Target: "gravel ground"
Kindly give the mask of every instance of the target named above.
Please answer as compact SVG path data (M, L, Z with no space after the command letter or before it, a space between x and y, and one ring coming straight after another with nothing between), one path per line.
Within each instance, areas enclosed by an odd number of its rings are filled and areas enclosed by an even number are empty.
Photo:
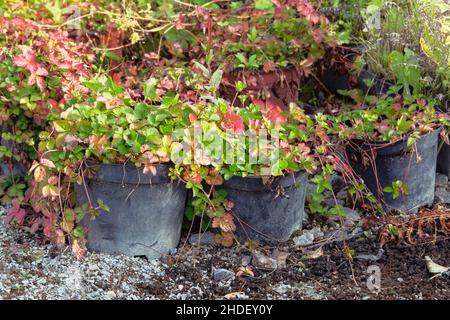
M164 270L167 266L159 261L149 261L139 258L88 253L84 259L78 260L71 254L70 250L60 251L50 244L45 244L40 236L34 236L6 225L4 219L5 211L2 207L0 218L0 299L155 299L154 295L148 294L142 295L136 284L149 281L152 277L164 274Z
M348 212L347 230L340 229L339 237L346 240L326 244L314 251L298 245L313 238L327 239L336 222L330 221L308 221L307 228L291 241L277 246L259 245L256 252L243 246L228 249L213 245L211 235L204 236L205 244L199 246L188 242L184 234L176 254L166 256L156 261L148 261L142 258L89 253L82 260L77 260L68 249L60 250L48 243L38 234L32 235L5 223L6 209L0 206L0 299L151 299L258 299L450 299L450 277L448 273L431 280L425 264L425 256L430 256L435 262L450 267L450 240L448 236L442 235L434 240L411 246L399 244L388 244L381 253L374 232L372 241L362 234L360 218L356 212ZM367 287L370 267L380 268L381 276L381 289L372 291ZM438 202L450 204L450 186L446 180L437 183L449 195ZM249 267L252 274L238 276L241 267ZM351 264L344 253L350 251L355 258Z
M0 206L0 299L103 299L107 300L116 299L183 299L224 298L224 295L231 292L235 277L234 272L230 271L232 278L219 281L214 280L211 266L203 269L199 266L205 267L214 257L218 269L222 266L231 267L233 263L239 263L242 251L225 249L223 253L218 254L222 249L214 246L212 250L189 245L183 247L180 253L175 256L167 256L160 260L148 261L143 258L135 258L124 256L113 256L105 254L89 253L81 260L77 260L68 249L61 251L51 244L45 243L40 235L31 235L19 229L9 226L5 223L6 209ZM311 285L303 284L292 286L281 283L274 283L273 287L284 294L288 291L304 291L305 298L314 299L326 298ZM238 293L238 298L247 299L249 294ZM274 290L275 295L268 294L266 298L280 298Z

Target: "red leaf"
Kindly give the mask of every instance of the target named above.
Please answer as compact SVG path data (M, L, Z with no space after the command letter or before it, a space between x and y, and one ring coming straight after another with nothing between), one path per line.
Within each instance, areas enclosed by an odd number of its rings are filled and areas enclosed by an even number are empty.
M57 230L56 232L56 236L54 240L58 248L60 248L60 249L64 247L66 240L65 234L64 234L63 230Z
M233 132L239 134L244 132L244 126L243 119L238 115L232 111L229 111L224 114L223 122L222 120L221 126L224 130L228 130Z
M34 73L38 76L48 76L48 72L42 64L39 64L37 67L36 71Z
M264 101L256 99L251 100L255 105L260 107L263 112L265 118L276 125L283 124L287 123L287 116L282 114L283 111L280 106L277 105L270 101Z
M196 123L198 119L195 113L191 112L188 117L189 117L189 120L191 124L192 124Z
M190 181L197 184L201 183L203 179L201 175L199 173L195 172L186 172L188 171L184 172L182 176L183 180L188 181Z
M387 131L390 130L390 125L383 121L379 123L375 125L375 126L380 133L382 134Z
M45 158L42 158L40 161L40 163L44 166L51 168L56 168L55 164L50 160Z
M37 76L36 77L36 81L39 88L41 92L45 90L45 82L43 77Z
M26 67L28 65L28 61L26 60L24 56L18 56L14 58L13 59L13 63L20 67Z
M85 245L84 240L78 239L74 239L72 245L72 251L73 253L76 257L78 259L82 258L86 253L87 251Z
M185 29L184 24L184 16L183 14L179 14L175 23L175 26L177 30L180 30Z
M54 224L51 218L45 218L44 222L43 223L43 230L44 234L47 238L51 238L54 234Z
M318 13L315 9L309 2L303 0L297 1L299 0L294 0L289 2L293 3L291 2L297 2L297 10L299 14L303 16L310 22L314 24L316 24L320 21L320 17Z
M219 216L214 217L212 225L213 228L219 228L225 232L232 232L236 230L236 227L234 223L232 214L225 212L222 217L217 217Z
M12 208L11 207L10 212L5 219L7 223L10 223L13 218L14 218L19 225L21 225L25 222L24 221L26 215L26 211L17 204L14 204Z
M266 118L270 121L276 125L284 124L287 123L287 117L286 115L282 115L283 110L278 106L274 105L268 103L267 109L264 113L265 118Z
M317 29L316 28L313 32L313 37L315 42L319 44L321 43L324 36L323 32L321 30Z

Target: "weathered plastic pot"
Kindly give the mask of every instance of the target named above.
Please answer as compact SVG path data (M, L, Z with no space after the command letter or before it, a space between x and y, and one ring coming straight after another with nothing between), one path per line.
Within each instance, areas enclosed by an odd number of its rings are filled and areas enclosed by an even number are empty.
M99 198L110 208L110 212L103 212L93 220L88 212L82 222L88 230L87 237L87 248L92 251L113 254L122 254L130 256L145 256L149 259L155 259L175 248L179 242L187 192L185 186L181 183L173 183L168 176L169 165L157 165L157 175L143 174L142 170L130 165L118 165L102 164L94 177L86 183L90 200L95 207ZM77 186L75 191L77 196L77 205L81 206L89 201L83 186Z
M450 145L447 145L445 142L441 141L439 146L440 148L438 153L437 166L437 171L448 176L450 179Z
M251 239L266 240L287 241L294 231L301 229L304 213L304 208L308 175L304 172L282 177L268 188L260 177L234 177L224 182L223 187L228 193L227 198L234 203L233 212L235 217L236 231L236 236L243 241Z
M365 50L364 46L354 45L351 44L346 47L338 48L341 56L341 62L335 61L333 66L324 70L321 76L321 81L330 92L336 95L339 95L339 90L360 89L372 95L376 95L380 96L386 93L393 84L379 77L369 70L368 66L365 66L357 75L353 75L347 66L348 63L353 64L358 56L362 54ZM370 80L373 82L369 88L365 83L365 80Z
M387 142L374 142L370 144L360 141L356 141L347 148L347 156L353 169L362 178L369 189L383 205L386 211L394 209L407 213L416 213L420 207L433 205L437 155L438 137L440 130L438 129L419 138L416 143L416 147L417 153L408 148L406 140L402 140L387 146L382 146ZM400 194L395 200L392 193L382 191L385 187L392 186L392 183L397 180L401 181L409 188L407 193L400 192Z
M222 97L227 100L234 103L238 107L242 106L240 101L237 97L237 92L235 86L236 81L243 81L246 85L246 89L241 93L250 97L246 102L247 105L252 101L259 100L273 104L278 106L284 110L289 110L289 103L298 103L298 91L302 77L298 70L293 66L282 68L267 72L262 70L253 72L243 72L236 70L223 75L220 87L220 92Z
M3 158L0 162L0 175L3 176L9 176L7 177L13 176L16 178L24 178L26 170L24 166L20 163L14 159L4 160ZM20 147L16 143L2 138L2 134L11 130L4 126L0 126L0 145L9 149L14 153L18 154L20 151Z
M331 69L327 69L323 74L321 78L322 82L332 94L338 95L340 90L348 90L356 88L360 89L372 95L379 96L386 94L392 84L384 79L378 77L370 71L365 69L360 72L354 80L352 78L349 73L340 73L339 71ZM365 84L365 80L371 80L372 82L371 86L369 87Z

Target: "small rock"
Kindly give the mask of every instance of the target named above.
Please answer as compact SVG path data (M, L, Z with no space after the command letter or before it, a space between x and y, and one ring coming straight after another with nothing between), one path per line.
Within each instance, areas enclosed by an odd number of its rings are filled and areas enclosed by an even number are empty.
M335 193L339 191L346 187L346 183L345 182L341 176L336 174L332 174L330 178L330 183Z
M215 234L211 232L207 231L208 232L192 234L189 238L189 243L193 245L199 244L202 245L210 245L214 244L215 240Z
M275 270L278 266L277 260L276 260L265 255L257 251L256 250L253 254L252 263L254 267L262 269L271 270Z
M435 189L435 198L436 202L443 204L450 204L450 192L448 192L445 188L439 187Z
M276 260L278 268L285 268L286 266L286 261L289 254L288 252L278 251L280 250L276 249L272 252L271 258Z
M212 273L213 275L213 279L218 282L222 281L226 281L234 278L235 277L235 273L232 271L226 269L222 269L222 268L217 269L213 267Z
M324 237L334 239L331 241L336 241L338 242L343 241L347 241L360 236L363 234L363 229L359 227L354 228L351 233L345 230L330 231L330 232Z
M344 209L346 212L345 220L345 224L348 226L352 226L359 223L361 219L361 218L360 214L356 211L352 209L348 208L345 207Z
M334 229L338 229L340 227L338 222L333 218L335 217L329 217L326 222L326 224L329 228Z
M305 232L313 233L312 234L314 235L314 239L316 239L320 238L324 236L324 231L323 233L320 227L315 227L312 229Z
M447 187L448 185L449 179L448 181L448 176L443 174L437 173L436 175L436 179L435 183L436 187Z
M372 254L367 254L357 255L355 258L355 259L365 261L371 261L375 262L379 260L383 256L384 252L384 250L383 249L379 249L378 253L376 255Z
M226 294L224 297L225 299L230 300L248 300L249 298L249 296L242 292L231 292L233 293Z
M343 189L341 190L336 194L336 198L342 200L342 201L346 201L347 199L347 189Z
M314 241L314 234L309 232L306 232L300 236L294 237L293 240L296 246L304 246L312 244Z
M302 218L302 223L305 224L308 222L309 218L308 213L304 211Z
M115 292L113 291L110 291L106 292L106 300L112 300L116 298L117 296Z
M249 265L251 262L252 257L250 256L243 256L241 260L241 265L245 267Z
M282 283L278 285L272 288L272 289L280 295L283 295L287 293L288 291L292 291L292 287L289 285Z

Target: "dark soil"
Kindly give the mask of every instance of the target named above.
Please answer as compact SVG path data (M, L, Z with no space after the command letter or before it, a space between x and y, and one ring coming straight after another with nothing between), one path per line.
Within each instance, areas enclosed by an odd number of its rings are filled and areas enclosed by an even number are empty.
M178 285L184 284L183 289L160 286L156 287L142 287L143 290L157 291L162 299L170 293L182 292L194 284L206 293L205 298L218 299L231 292L242 292L251 299L450 299L450 278L448 274L430 280L431 275L426 268L424 257L429 255L433 261L444 266L450 266L450 239L439 239L434 243L423 243L412 246L393 244L385 245L382 257L377 262L355 260L350 264L344 253L346 251L343 243L336 243L325 246L321 258L305 260L302 251L280 246L279 250L290 252L286 267L272 271L253 269L254 277L238 277L231 281L229 286L222 286L204 274L205 270L211 272L212 267L237 271L241 264L241 257L252 254L246 249L229 249L205 247L197 249L192 246L181 248L177 256L169 259L170 270L165 271L169 278ZM367 240L353 240L345 245L353 251L353 257L362 254L378 254L378 242ZM367 285L369 266L378 266L381 272L381 290L370 291ZM272 248L259 248L269 256ZM160 278L160 283L167 282L168 278ZM280 285L284 286L284 290L276 290Z
M418 242L414 245L388 243L383 247L384 252L377 261L361 261L359 255L377 255L380 248L375 234L371 241L364 236L350 241L329 243L322 246L320 254L313 256L310 249L295 247L292 241L277 246L259 245L252 250L244 245L226 249L215 245L186 245L186 231L176 254L163 257L160 261L151 262L143 259L90 253L79 262L68 250L60 251L42 241L41 237L7 227L2 221L0 227L0 298L9 299L162 299L197 300L230 298L247 299L438 299L450 299L450 274L446 273L432 279L432 275L427 269L424 258L428 255L434 262L444 266L450 266L450 237L439 236L434 242ZM256 250L265 257L272 257L275 250L287 253L287 259L280 259L277 269L258 268L254 257L250 259ZM370 290L367 283L371 284L367 270L378 266L380 273L380 290ZM228 280L216 281L213 275L213 269L223 268L227 274L236 275ZM237 275L244 264L254 275Z

